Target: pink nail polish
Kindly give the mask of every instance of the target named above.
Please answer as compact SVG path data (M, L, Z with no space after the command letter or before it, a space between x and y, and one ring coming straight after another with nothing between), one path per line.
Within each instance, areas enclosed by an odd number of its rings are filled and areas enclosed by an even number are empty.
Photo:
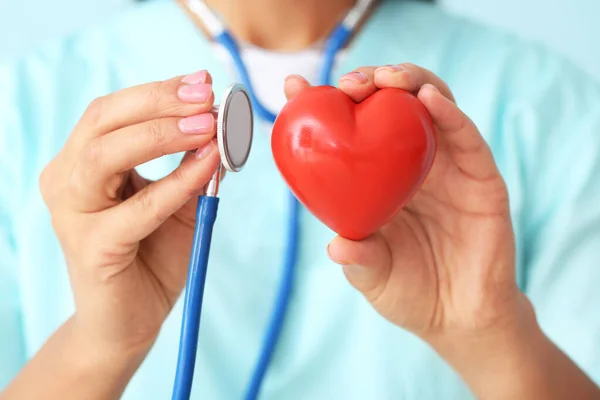
M186 76L182 79L182 82L188 84L196 84L205 83L207 78L207 71L205 70L201 70L194 73L190 74Z
M178 92L178 96L181 101L192 103L203 103L209 100L212 94L212 85L208 84L196 84L192 85L186 85L179 87Z
M213 114L207 113L197 115L180 119L178 125L181 132L188 134L200 134L209 133L213 131L214 125L214 119Z
M215 143L214 139L198 149L195 154L195 159L199 160L203 158L210 153L210 152L215 145Z
M344 75L340 78L340 81L347 80L353 81L358 83L363 84L368 82L368 76L363 72L359 71L355 71L355 72L348 73Z
M422 89L430 89L436 92L439 92L439 89L435 86L431 84L427 83L422 86Z
M379 71L396 72L402 71L405 69L400 66L396 65L385 65L387 66L383 66L376 69L375 72L376 73L381 72Z
M289 80L293 79L302 81L306 82L306 79L300 75L296 74L292 74L287 76L284 81L287 82Z
M404 70L402 69L404 68L398 65L387 65L382 68L387 69L395 72L400 71Z
M372 272L367 268L357 265L349 264L351 265L344 265L343 268L346 274L347 274L351 275L360 279L363 278L368 277Z

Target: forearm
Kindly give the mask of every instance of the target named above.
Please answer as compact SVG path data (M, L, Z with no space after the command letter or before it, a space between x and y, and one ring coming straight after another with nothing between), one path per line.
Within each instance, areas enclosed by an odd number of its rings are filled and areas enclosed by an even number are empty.
M0 395L0 400L27 399L57 399L65 400L76 399L103 400L120 398L127 384L145 356L145 351L132 352L128 354L99 346L92 343L76 332L74 320L72 317L54 334L36 355L24 368L11 384Z
M588 376L565 354L549 340L539 327L532 311L526 310L524 315L518 318L519 324L487 335L450 338L433 342L435 348L462 377L477 397L482 400L528 400L532 399L557 400L569 399L588 400L600 399L600 390Z

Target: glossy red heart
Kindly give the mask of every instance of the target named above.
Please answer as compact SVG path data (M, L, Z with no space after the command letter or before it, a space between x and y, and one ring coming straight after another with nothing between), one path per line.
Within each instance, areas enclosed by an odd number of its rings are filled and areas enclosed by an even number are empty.
M425 107L416 96L403 90L390 88L379 90L362 102L357 104L341 90L327 86L308 88L286 104L280 113L274 125L271 144L275 162L283 177L300 202L322 222L341 236L353 240L359 240L368 237L384 225L412 198L423 182L433 162L436 147L433 123Z

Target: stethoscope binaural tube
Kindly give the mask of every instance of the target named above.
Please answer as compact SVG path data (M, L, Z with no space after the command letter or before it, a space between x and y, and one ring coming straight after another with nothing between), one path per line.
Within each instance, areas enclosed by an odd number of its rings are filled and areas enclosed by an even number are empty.
M213 39L227 50L240 76L240 80L248 90L256 115L273 124L277 115L265 107L256 97L250 77L241 55L241 51L237 42L221 21L206 4L203 0L185 0L186 5L190 11L200 19ZM361 22L376 0L357 0L355 6L349 10L344 18L329 35L324 44L324 58L319 79L319 84L326 85L330 82L336 54L347 44L356 28Z

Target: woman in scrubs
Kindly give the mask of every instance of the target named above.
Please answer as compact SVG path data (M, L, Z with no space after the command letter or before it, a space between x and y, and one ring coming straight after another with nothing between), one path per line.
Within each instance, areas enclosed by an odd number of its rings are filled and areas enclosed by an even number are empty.
M355 242L336 237L306 212L302 214L301 254L293 300L282 337L260 395L266 399L466 399L600 399L599 313L600 257L600 90L597 83L543 50L445 14L429 4L380 0L336 61L336 82L357 103L384 87L411 90L427 108L437 128L438 152L431 174L412 202L371 238ZM204 26L183 6L164 0L136 7L107 24L45 47L0 67L0 231L1 289L0 399L168 399L172 387L184 284L194 223L195 201L219 164L214 119L209 112L222 88L236 79L226 53L206 37ZM194 391L195 398L224 399L241 398L258 354L277 284L284 234L286 189L271 161L267 126L256 135L253 153L244 173L226 177L212 251ZM309 86L320 65L321 41L353 4L353 0L256 0L252 1L206 0L239 40L259 98L274 110Z

